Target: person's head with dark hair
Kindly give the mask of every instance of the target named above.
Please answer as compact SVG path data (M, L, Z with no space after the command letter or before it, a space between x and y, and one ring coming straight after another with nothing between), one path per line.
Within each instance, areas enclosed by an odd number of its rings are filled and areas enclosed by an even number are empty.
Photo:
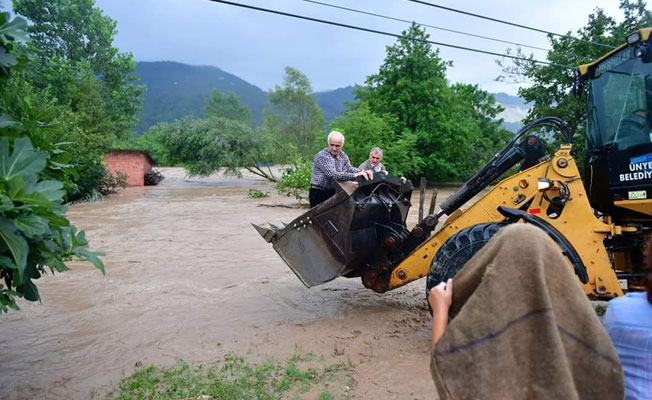
M524 160L519 170L522 171L531 167L539 163L540 159L545 156L545 149L543 144L538 136L534 134L529 134L524 141L519 144L519 147L524 150Z
M632 113L642 118L649 120L650 114L648 110L644 109L638 109Z

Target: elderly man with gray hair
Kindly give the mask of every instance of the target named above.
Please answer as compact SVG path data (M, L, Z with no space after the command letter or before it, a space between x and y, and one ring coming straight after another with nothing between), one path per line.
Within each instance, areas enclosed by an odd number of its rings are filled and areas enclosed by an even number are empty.
M387 175L387 171L385 167L381 162L383 155L383 150L379 147L373 147L370 151L369 155L369 159L362 163L357 169L364 170L371 170L374 172L383 172Z
M313 207L322 202L335 195L335 186L337 181L350 181L360 176L368 180L373 178L373 171L362 171L352 166L347 155L342 150L344 143L344 137L342 133L333 131L328 134L327 141L329 146L323 149L315 155L311 180L311 185L309 193L310 206Z
M383 172L386 176L388 173L384 164L381 163L383 155L383 150L379 147L373 147L370 151L369 155L369 159L362 163L357 169L364 170L368 170L377 173ZM402 183L406 183L407 179L401 175L400 179Z

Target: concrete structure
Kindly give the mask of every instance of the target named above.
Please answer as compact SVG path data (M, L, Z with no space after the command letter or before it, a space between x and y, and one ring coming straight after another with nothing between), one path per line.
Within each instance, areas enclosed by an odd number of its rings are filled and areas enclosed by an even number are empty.
M144 186L144 175L151 170L154 164L153 160L147 152L143 150L132 150L110 149L104 155L105 166L107 170L115 176L118 170L128 176L127 182L127 186Z

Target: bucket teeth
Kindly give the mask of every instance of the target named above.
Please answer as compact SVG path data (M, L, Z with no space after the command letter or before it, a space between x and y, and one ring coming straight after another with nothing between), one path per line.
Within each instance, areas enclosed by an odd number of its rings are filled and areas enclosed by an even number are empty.
M279 228L278 226L271 223L268 223L270 227L274 230L278 230Z
M252 224L254 227L263 238L269 243L272 241L276 234L275 230L267 228L262 227L255 224Z
M288 224L286 222L282 221L281 220L281 225L282 223L283 227L286 227Z

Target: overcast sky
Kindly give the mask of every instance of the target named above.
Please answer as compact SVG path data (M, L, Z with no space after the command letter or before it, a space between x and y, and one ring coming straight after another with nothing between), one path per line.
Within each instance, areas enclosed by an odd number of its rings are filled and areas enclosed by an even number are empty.
M385 56L385 47L396 42L394 38L244 9L207 0L96 0L96 5L117 22L118 33L113 44L122 51L131 52L137 61L171 60L196 65L212 65L234 74L265 90L281 83L285 65L297 68L308 76L315 90L322 91L364 82L365 77L377 71ZM573 31L585 25L589 14L598 6L618 20L622 19L617 0L552 0L542 1L500 0L484 1L426 0L433 3L558 33ZM404 0L319 0L327 3L455 30L546 48L548 44L543 34L434 8ZM408 24L330 8L300 0L231 0L236 2L395 33L400 33ZM450 82L478 83L485 90L515 94L518 86L493 81L501 72L495 61L497 57L441 47L440 56L455 63L447 72ZM509 45L429 28L430 40L502 53ZM523 49L534 52L536 58L545 59L544 51ZM8 0L1 0L6 7Z

